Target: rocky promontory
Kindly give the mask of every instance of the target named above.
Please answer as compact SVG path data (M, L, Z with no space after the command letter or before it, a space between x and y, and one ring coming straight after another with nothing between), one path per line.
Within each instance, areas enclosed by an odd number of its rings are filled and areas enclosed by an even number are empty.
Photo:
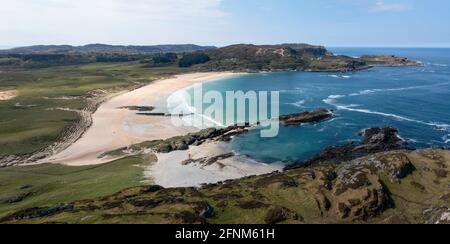
M368 65L373 66L394 66L392 67L401 66L414 66L418 65L418 62L409 59L404 57L400 57L393 55L365 55L359 58Z
M298 167L302 167L322 162L326 162L339 163L345 161L352 160L356 158L365 156L374 153L393 150L401 148L404 143L399 137L397 129L390 127L383 128L372 128L364 130L359 134L363 137L360 143L353 142L343 145L330 147L325 149L311 159L306 161L297 162L292 165L287 167L286 169Z

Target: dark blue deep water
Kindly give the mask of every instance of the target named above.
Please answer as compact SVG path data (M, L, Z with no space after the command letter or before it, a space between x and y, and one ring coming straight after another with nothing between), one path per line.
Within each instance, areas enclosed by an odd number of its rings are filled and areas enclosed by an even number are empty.
M365 128L390 125L399 129L401 137L408 141L411 146L419 148L430 147L445 147L450 145L450 49L393 49L371 48L332 48L333 53L354 56L359 56L363 54L394 54L423 62L421 67L378 68L352 73L340 74L326 73L290 72L247 75L209 83L204 86L204 90L217 90L223 92L231 90L280 91L280 106L281 114L295 113L323 107L336 110L336 118L323 123L298 127L281 127L279 136L274 138L261 138L258 130L239 136L233 141L232 146L235 151L260 161L271 163L307 159L328 146L343 144L349 141L361 139L357 134Z

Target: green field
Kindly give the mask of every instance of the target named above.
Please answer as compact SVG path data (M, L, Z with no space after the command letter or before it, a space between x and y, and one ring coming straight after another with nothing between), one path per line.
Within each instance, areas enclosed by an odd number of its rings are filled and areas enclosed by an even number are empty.
M172 66L157 68L151 68L137 62L129 63L104 64L100 63L85 65L57 67L16 71L4 71L0 73L0 90L18 90L19 96L11 100L0 102L0 156L29 154L43 149L60 139L59 136L64 129L79 120L78 114L73 112L54 110L56 108L83 109L86 105L86 96L91 92L99 90L117 91L131 89L143 84L147 84L157 79L184 72L189 70ZM72 99L62 99L68 97Z
M73 167L51 164L32 166L12 167L0 169L0 217L25 208L40 207L63 202L74 202L72 201L91 199L106 196L126 188L138 186L146 183L143 174L144 167L149 165L157 159L150 155L148 156L137 156L129 157L106 164L102 165ZM15 197L25 197L22 201L15 203L7 203L7 200Z

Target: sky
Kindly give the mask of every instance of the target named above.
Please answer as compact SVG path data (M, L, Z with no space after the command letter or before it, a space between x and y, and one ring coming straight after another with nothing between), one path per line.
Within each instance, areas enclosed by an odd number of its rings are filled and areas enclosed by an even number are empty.
M288 43L304 43L317 44L333 47L343 46L386 47L450 47L450 1L446 0L283 0L76 0L0 0L0 47L7 47L46 44L59 44L82 45L92 43L98 43L130 45L177 44L188 43L221 46L240 43L267 44Z

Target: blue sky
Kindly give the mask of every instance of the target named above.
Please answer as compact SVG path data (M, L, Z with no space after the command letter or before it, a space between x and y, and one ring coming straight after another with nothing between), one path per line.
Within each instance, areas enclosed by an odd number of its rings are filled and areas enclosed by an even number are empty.
M276 43L301 42L331 46L401 46L430 47L441 46L450 47L450 13L450 0L320 0L309 1L303 0L77 0L0 0L0 46L15 46L41 44L67 44L78 45L90 43L127 44L193 43L205 45L216 45L220 46L237 43L272 44Z

